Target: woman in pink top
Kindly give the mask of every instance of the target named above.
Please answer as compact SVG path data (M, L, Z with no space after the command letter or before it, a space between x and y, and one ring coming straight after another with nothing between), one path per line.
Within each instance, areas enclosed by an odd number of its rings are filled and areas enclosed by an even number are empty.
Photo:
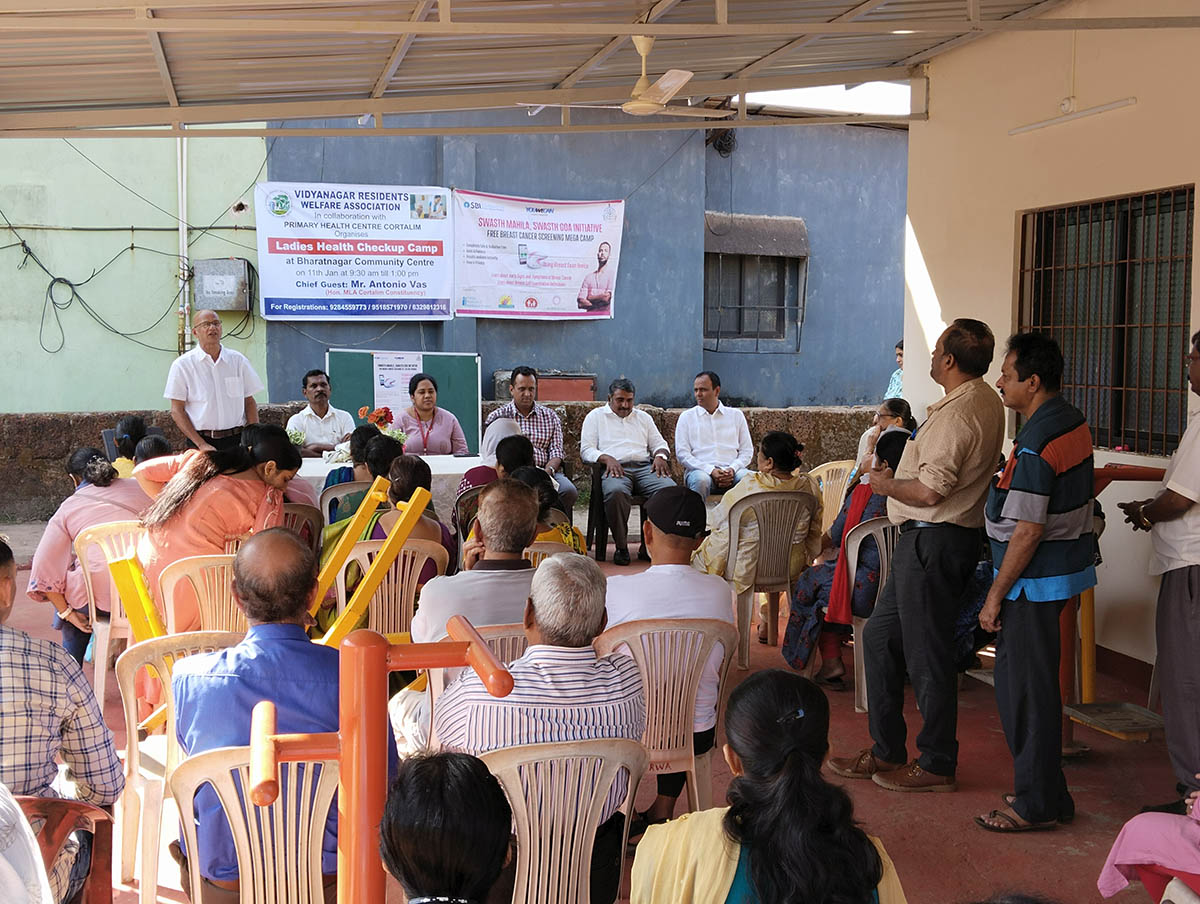
M413 405L401 412L396 426L407 434L404 450L410 454L451 454L464 456L469 454L464 433L456 417L448 411L437 408L437 395L438 387L435 379L427 373L417 373L410 379L409 392Z
M1196 791L1188 797L1188 815L1153 812L1142 813L1129 820L1116 838L1097 882L1098 889L1104 897L1112 897L1132 880L1139 880L1154 901L1160 900L1171 878L1176 878L1200 895L1200 814L1195 806Z
M32 563L28 594L32 600L52 603L56 611L55 626L61 630L63 647L81 664L91 633L84 565L74 556L74 541L81 532L93 526L120 521L138 521L151 501L135 480L118 478L116 470L98 449L85 447L76 450L68 460L67 472L75 487L73 494L64 500L50 520L38 544ZM98 611L107 614L110 609L110 584L106 563L99 554L85 565L89 573Z
M143 519L148 531L137 551L150 591L163 611L168 602L157 598L159 576L167 565L184 557L224 553L228 540L281 524L284 490L301 465L301 455L282 428L264 424L254 435L254 444L202 453L193 449L181 455L148 460L135 468L134 476L154 501ZM181 594L170 601L176 631L191 631L200 629L199 614L192 594Z

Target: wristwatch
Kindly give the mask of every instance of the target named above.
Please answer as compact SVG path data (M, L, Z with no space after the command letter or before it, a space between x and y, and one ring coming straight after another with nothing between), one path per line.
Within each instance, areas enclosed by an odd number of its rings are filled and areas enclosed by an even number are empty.
M1143 530L1150 531L1152 527L1152 523L1144 513L1145 503L1141 503L1138 507L1135 512L1138 527Z

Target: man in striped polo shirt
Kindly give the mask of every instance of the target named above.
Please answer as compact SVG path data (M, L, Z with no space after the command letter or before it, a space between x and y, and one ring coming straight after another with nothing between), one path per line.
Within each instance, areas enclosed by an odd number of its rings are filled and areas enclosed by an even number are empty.
M1002 473L991 489L985 509L987 532L991 543L995 578L978 620L985 630L999 633L996 646L995 689L1001 721L1014 762L1014 793L1005 799L1010 805L975 818L979 826L992 831L1009 832L1051 828L1074 817L1074 807L1061 766L1061 700L1059 686L1059 616L1067 600L1096 584L1093 521L1093 439L1083 414L1059 395L1064 364L1060 348L1051 336L1035 332L1012 335L997 385L1005 406L1019 413L1024 420Z

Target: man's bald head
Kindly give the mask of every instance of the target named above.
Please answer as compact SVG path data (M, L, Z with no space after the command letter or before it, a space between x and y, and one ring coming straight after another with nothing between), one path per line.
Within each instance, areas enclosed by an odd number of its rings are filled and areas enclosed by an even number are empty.
M308 545L294 532L285 528L271 528L254 535L242 544L234 560L233 591L251 623L276 623L302 620L309 604L316 581L315 559Z

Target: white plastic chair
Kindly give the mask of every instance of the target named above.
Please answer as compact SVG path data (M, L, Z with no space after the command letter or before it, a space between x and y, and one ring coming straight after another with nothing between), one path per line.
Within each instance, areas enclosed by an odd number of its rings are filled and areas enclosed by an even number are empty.
M243 534L227 536L224 543L224 553L231 556L236 554L242 545L252 534L249 532Z
M445 575L449 557L441 543L410 538L403 546L367 607L367 629L386 635L410 631L415 605L419 576L427 561L433 559L438 575ZM346 571L353 562L364 575L385 541L381 540L357 541L335 580L339 616L348 603Z
M838 516L846 490L848 480L855 467L855 460L838 460L824 463L810 470L809 475L817 484L822 493L822 532L827 533Z
M530 561L535 569L547 558L555 554L564 553L576 554L574 549L567 544L554 541L538 541L529 545L523 552L523 558Z
M166 612L167 630L171 635L177 632L173 599L181 582L186 581L191 587L197 600L200 619L199 631L226 631L244 634L249 628L244 614L233 598L232 590L234 554L220 554L187 557L174 562L164 568L159 578L159 598Z
M102 580L107 580L109 585L110 613L102 618L97 611L93 580L91 552L94 547L101 553L106 563L136 554L138 544L146 532L139 521L123 521L89 527L79 533L74 542L74 551L83 571L93 635L94 690L102 712L109 668L110 651L113 641L120 639L132 640L132 630L120 596L107 570Z
M237 856L241 904L323 904L322 848L327 817L337 789L339 769L338 760L279 763L279 794L275 803L265 808L255 807L248 798L250 747L231 747L212 750L189 757L179 764L170 777L170 791L179 805L184 839L191 856L199 849L193 808L195 792L208 783L215 791L230 825ZM190 871L190 900L201 901L201 875L194 859Z
M576 742L528 745L481 754L481 758L502 785L512 807L517 845L517 863L512 904L590 904L590 866L594 839L608 795L621 770L628 773L628 801L646 769L648 755L640 743L626 739L607 739ZM621 867L622 873L629 826L626 818L621 847Z
M748 495L733 505L728 515L728 530L729 542L725 578L732 583L738 559L738 545L742 529L741 521L743 513L750 509L752 515L748 522L757 524L759 537L755 569L750 588L737 596L737 621L740 640L738 651L738 665L740 669L748 669L753 593L768 594L767 636L770 644L778 645L779 597L791 593L790 554L793 543L803 543L805 538L796 536L799 525L811 516L818 502L812 494L800 491L770 491Z
M324 521L319 508L305 503L293 503L285 502L283 506L282 526L292 530L307 542L315 555L319 555Z
M853 588L861 542L868 536L874 537L879 553L880 566L877 594L881 592L886 582L890 563L899 535L899 526L893 524L884 516L858 523L845 538L849 586ZM867 619L854 616L852 620L853 631L855 687L855 711L862 713L868 712L865 666L865 655L861 642L862 635Z
M116 833L120 846L120 878L126 884L133 880L139 830L141 834L142 868L139 899L142 904L154 904L157 900L157 876L165 783L182 756L176 737L175 715L171 687L171 672L175 661L186 656L228 648L241 641L243 634L229 632L191 632L150 639L134 645L123 653L116 663L116 675L124 709L126 735L125 788L115 807ZM163 686L166 717L165 731L139 741L137 695L134 678L142 667L153 668Z
M340 505L341 501L345 496L355 493L364 492L370 488L372 482L366 481L348 481L325 488L321 493L319 499L319 508L324 525L332 523L330 512L332 503L336 502ZM354 513L340 512L338 514L342 517Z
M734 625L715 619L649 619L622 623L604 632L592 642L598 656L627 651L637 664L642 677L646 706L646 728L641 742L649 754L649 772L654 774L685 773L689 811L708 809L712 806L711 749L699 757L694 754L693 731L696 696L704 668L717 643L724 651L719 673L718 716L721 710L728 671L737 645L738 635ZM635 786L627 797L631 802L636 792Z
M519 658L525 653L528 643L523 624L519 623L497 625L472 625L501 663L507 665ZM437 749L433 732L433 715L437 701L447 685L447 670L442 668L432 668L427 670L427 679L426 690L430 717L428 735L430 749ZM449 636L443 636L440 640L447 640Z

